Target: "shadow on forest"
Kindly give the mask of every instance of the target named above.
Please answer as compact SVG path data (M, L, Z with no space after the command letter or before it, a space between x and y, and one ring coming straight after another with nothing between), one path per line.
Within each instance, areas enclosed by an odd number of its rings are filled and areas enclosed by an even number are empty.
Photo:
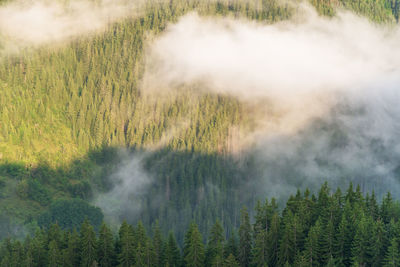
M66 201L73 198L82 199L89 204L98 197L113 191L120 181L115 181L115 175L121 168L125 168L126 179L136 179L137 169L126 170L127 164L131 169L136 167L150 179L140 193L134 188L126 188L128 193L124 195L125 199L120 195L115 196L117 208L121 208L120 203L136 205L140 202L140 209L129 215L129 209L112 214L118 216L110 220L118 223L126 220L130 223L135 223L140 220L149 227L157 221L165 232L172 229L176 232L178 240L183 241L183 233L191 221L195 220L201 229L207 232L218 217L228 228L228 232L239 223L239 210L244 205L253 207L255 200L255 196L248 187L248 181L252 179L252 172L248 160L240 161L229 156L182 151L171 151L165 148L154 151L148 151L137 149L124 149L113 147L104 147L91 151L84 157L78 159L65 166L54 168L47 163L43 162L34 167L16 163L4 163L0 165L0 183L5 188L8 180L16 181L15 192L15 197L23 201L20 205L27 205L24 209L29 209L32 203L39 204L44 212L16 220L28 223L38 221L40 226L46 226L56 221L61 225L67 228L79 227L84 218L88 213L78 211L71 215L75 220L66 222L60 221L68 218L62 215L72 204L78 209L90 209L84 205ZM8 234L13 220L3 221L0 217L1 223L0 237ZM18 215L12 211L20 207L16 206L1 210L3 214L7 214L7 218ZM128 162L140 158L140 166L130 166ZM106 220L111 218L106 213ZM98 223L100 217L96 214ZM48 216L43 221L43 215ZM82 218L76 220L77 216Z
M244 151L240 159L227 155L186 151L174 151L165 147L158 150L128 149L113 147L104 147L88 152L86 156L79 158L67 165L54 168L47 163L43 162L34 167L16 163L0 163L0 192L3 199L10 197L10 191L15 192L13 202L0 205L0 224L5 226L0 228L0 237L10 233L11 218L16 218L19 223L30 223L38 221L43 227L55 221L68 227L77 227L93 205L99 204L107 220L118 224L124 220L133 224L140 220L149 228L157 221L165 232L171 229L175 232L179 242L183 241L183 233L191 221L196 221L202 233L207 233L218 217L229 234L239 223L240 208L245 205L252 211L257 201L276 196L281 204L298 189L310 188L314 193L326 180L334 190L338 187L347 188L350 181L361 186L361 190L365 192L374 190L379 200L388 190L395 194L400 192L399 169L400 156L392 142L396 141L395 134L386 131L387 140L380 136L372 136L364 130L365 125L362 119L369 115L346 107L332 111L333 115L323 119L315 119L293 135L284 135L259 141L257 147L252 150ZM73 222L64 223L55 214L67 209L66 204L85 211L73 216L82 218ZM86 204L70 202L59 203L71 199L82 199ZM51 211L45 224L40 219L47 211ZM93 211L98 222L103 217ZM25 214L21 210L31 210Z

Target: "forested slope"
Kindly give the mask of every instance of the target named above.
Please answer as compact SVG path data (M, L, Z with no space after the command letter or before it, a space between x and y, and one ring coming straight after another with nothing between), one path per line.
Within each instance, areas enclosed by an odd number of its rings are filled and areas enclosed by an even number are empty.
M145 159L145 169L155 177L148 194L140 199L143 206L138 216L130 218L132 223L141 218L147 228L158 219L163 230L175 230L179 242L183 240L183 230L194 218L205 234L219 217L225 226L231 232L239 223L238 207L245 204L252 207L256 200L247 182L253 178L252 158L230 156L233 129L246 127L249 122L244 111L246 105L231 97L209 93L198 93L194 84L177 94L169 92L162 101L144 92L141 84L145 69L145 44L163 31L168 23L173 23L186 12L195 11L204 16L222 16L245 17L270 23L287 19L294 13L293 6L275 1L193 1L175 0L158 3L149 3L143 15L125 19L109 26L104 32L76 38L67 44L28 49L19 54L7 55L0 60L0 173L1 198L0 208L3 223L2 235L12 232L21 233L21 229L14 225L26 224L28 229L37 227L37 219L44 225L51 223L51 219L44 220L44 215L54 201L62 199L80 198L90 202L97 193L109 191L113 184L108 178L120 165L121 157L118 150L124 148L133 154L152 151ZM399 1L365 1L310 1L321 14L333 16L337 8L350 9L377 22L395 23L398 19Z
M274 199L258 202L255 208L254 224L251 222L247 209L243 207L240 213L240 226L236 232L227 235L218 219L209 231L201 232L194 221L185 228L184 244L180 247L172 230L168 235L164 235L157 224L148 232L140 221L135 227L125 221L120 225L118 233L114 234L106 224L100 225L98 233L89 221L84 221L79 230L62 230L57 223L39 231L22 241L10 239L4 241L0 250L1 266L177 266L224 266L228 267L241 266L379 266L400 266L399 246L400 208L399 202L394 202L390 192L378 203L374 193L363 195L358 186L355 190L351 184L344 195L339 189L333 193L325 183L316 196L307 190L303 194L299 191L290 197L281 213Z

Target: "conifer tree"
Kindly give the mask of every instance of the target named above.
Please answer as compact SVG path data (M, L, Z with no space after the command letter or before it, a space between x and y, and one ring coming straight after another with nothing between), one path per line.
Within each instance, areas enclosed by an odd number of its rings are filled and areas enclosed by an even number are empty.
M223 266L226 267L238 267L240 266L236 259L235 258L232 254L229 254L229 255L226 259Z
M276 266L277 264L279 249L279 243L280 235L279 231L280 221L278 213L275 213L272 217L271 223L270 225L270 229L267 234L267 238L268 250L267 254L269 255L268 264L270 266Z
M224 250L224 254L225 258L229 258L228 257L231 253L235 258L236 260L238 257L238 244L237 235L235 231L233 231L227 241Z
M374 257L375 251L374 251L376 243L375 244L375 239L374 226L371 217L367 218L363 217L358 224L355 236L353 241L352 248L352 256L353 262L357 262L362 266L368 266L372 265Z
M113 266L115 263L115 256L114 239L111 231L105 223L103 222L100 229L99 234L99 238L97 246L98 264L101 267L106 267Z
M186 266L191 267L197 267L204 266L205 255L204 254L204 246L202 241L202 237L198 229L198 228L197 224L193 223L192 223L189 228L188 232L186 233L185 240L185 245L184 249L185 253L185 258L184 258Z
M125 221L123 221L119 230L119 240L120 252L118 256L118 261L121 267L129 267L134 265L135 261L135 252L134 235L132 227Z
M78 232L74 228L72 232L68 236L67 247L64 251L63 256L64 265L68 267L72 267L79 266L81 257L80 250L81 249L80 244L80 238Z
M165 264L171 267L179 267L181 262L180 256L180 252L174 235L172 232L169 232L168 236L168 240L166 245L165 260Z
M255 237L255 243L252 252L252 264L255 266L268 266L269 257L268 252L268 235L265 229L259 230Z
M242 267L246 267L250 266L251 261L252 239L252 231L248 211L247 213L247 208L242 208L241 213L241 218L239 232L239 262Z
M386 255L384 259L384 265L382 266L389 267L400 266L400 256L398 246L398 240L395 238L393 238L390 243L390 245L387 251Z
M211 229L206 251L206 259L205 263L207 267L213 265L215 258L218 257L218 261L221 262L224 257L224 247L223 247L225 239L224 236L224 230L221 225L219 221L217 220L213 227Z
M80 233L81 233L80 239L81 257L81 266L84 267L92 267L92 266L96 261L97 263L97 243L96 234L93 227L86 218L81 227Z
M321 225L321 221L319 219L314 226L313 225L309 231L308 236L306 239L304 254L305 258L309 265L310 266L319 266L320 264L320 240L322 233Z
M165 250L165 246L163 238L161 234L161 232L158 221L157 221L155 226L154 229L154 234L152 242L153 242L153 246L155 255L154 262L155 266L162 266L164 263L165 254L164 256Z
M51 267L57 267L61 265L62 263L62 258L56 241L54 240L52 240L49 244L48 256L49 264L48 266Z

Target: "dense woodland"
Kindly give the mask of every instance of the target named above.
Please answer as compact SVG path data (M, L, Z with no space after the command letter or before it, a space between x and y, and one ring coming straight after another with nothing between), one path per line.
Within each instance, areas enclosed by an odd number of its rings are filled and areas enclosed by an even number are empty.
M63 230L57 223L37 231L34 235L21 240L6 239L2 244L0 251L1 266L160 266L289 266L400 266L399 246L400 238L400 203L393 200L389 192L378 205L374 193L364 196L358 186L355 190L351 184L344 194L339 189L333 193L325 183L316 196L307 190L290 197L282 211L279 210L274 199L258 202L255 208L254 220L251 220L246 208L242 208L240 216L240 227L228 236L218 219L209 231L201 233L195 221L187 225L182 249L178 244L173 230L164 236L157 223L148 233L142 223L133 226L124 221L120 226L118 232L114 234L105 223L94 227L87 219L81 224L79 231L75 229Z
M220 1L170 0L147 4L143 14L111 25L103 32L73 39L68 44L27 49L20 54L4 55L0 59L0 237L23 235L35 232L38 227L45 229L57 222L58 226L37 231L35 236L26 238L24 242L6 240L1 251L4 266L27 266L59 265L60 261L68 266L92 266L94 260L101 266L108 266L98 254L103 248L109 252L111 266L120 263L124 266L136 264L138 267L150 257L154 266L176 266L186 262L188 266L208 266L215 261L217 266L247 266L266 260L269 265L310 264L314 265L342 262L347 266L355 261L369 267L373 262L377 267L388 259L390 253L397 257L398 225L397 206L388 195L379 207L373 197L363 198L359 191L347 194L344 198L336 194L331 195L324 186L319 197L298 195L290 199L281 214L274 203L259 206L249 184L256 178L251 156L238 158L231 155L234 130L248 127L249 120L244 112L246 105L233 98L209 93L195 93L196 85L186 85L178 96L172 93L162 100L144 94L140 85L145 69L145 45L161 33L169 23L175 23L182 15L195 10L202 16L234 16L271 23L290 18L295 11L292 5L283 4L276 0ZM133 156L145 152L144 168L155 178L148 194L139 200L143 207L136 217L118 218L134 225L140 220L142 222L136 228L123 223L118 237L114 243L114 237L101 222L105 218L101 210L90 204L96 194L109 191L113 186L110 176L120 167L122 148ZM337 9L346 8L377 23L397 23L400 0L310 0L320 14L333 17ZM192 249L199 249L198 265L191 265ZM79 233L61 230L79 228L86 215L89 218ZM146 236L144 228L150 233L155 226L161 232L154 231L152 239ZM160 142L173 129L176 133L165 142ZM249 217L239 209L244 205L249 207ZM326 233L332 234L330 244L326 244ZM372 243L381 247L363 249ZM175 244L183 244L183 255ZM165 240L159 236L173 231ZM299 224L299 234L291 232ZM236 241L235 230L241 225ZM250 225L249 218L255 218L254 225ZM185 236L184 229L192 225ZM371 237L364 233L376 233ZM210 240L204 238L210 234Z

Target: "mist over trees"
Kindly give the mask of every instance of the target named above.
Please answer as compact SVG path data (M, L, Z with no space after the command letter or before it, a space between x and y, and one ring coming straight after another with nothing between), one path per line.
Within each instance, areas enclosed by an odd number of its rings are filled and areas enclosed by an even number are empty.
M274 0L220 1L171 0L167 1L148 1L142 14L111 23L104 32L75 36L65 43L22 49L16 53L5 54L0 40L0 236L4 239L0 250L1 266L241 266L399 266L400 205L389 193L379 203L374 194L364 195L361 188L332 192L324 185L317 196L308 191L290 197L284 207L282 199L261 203L256 200L266 195L257 179L262 177L256 155L243 155L235 141L241 131L255 126L248 113L252 107L229 95L201 91L201 84L184 85L157 98L152 91L143 91L143 79L146 69L146 48L148 43L163 33L169 23L176 23L181 16L193 11L204 17L220 17L245 18L265 23L273 23L289 19L296 11L295 5ZM311 5L323 16L334 16L338 9L349 10L374 22L397 26L400 5L398 0L343 0L333 1L311 0ZM143 195L129 190L127 200L116 194L109 195L107 204L121 209L109 216L97 200L119 186L113 178L125 161L141 157L140 167L151 180ZM121 203L141 207L130 214ZM302 179L291 172L289 179ZM340 131L336 131L335 140L341 140ZM0 8L11 1L0 0ZM103 219L114 224L100 224ZM6 238L17 235L20 239Z

